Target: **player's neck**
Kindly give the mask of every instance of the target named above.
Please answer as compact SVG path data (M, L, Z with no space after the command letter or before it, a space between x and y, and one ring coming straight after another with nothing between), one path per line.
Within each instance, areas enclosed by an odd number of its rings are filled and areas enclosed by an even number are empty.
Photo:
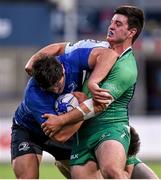
M114 44L110 47L113 49L119 54L121 55L123 53L129 48L131 48L132 44L131 46L131 43L123 43L119 44Z

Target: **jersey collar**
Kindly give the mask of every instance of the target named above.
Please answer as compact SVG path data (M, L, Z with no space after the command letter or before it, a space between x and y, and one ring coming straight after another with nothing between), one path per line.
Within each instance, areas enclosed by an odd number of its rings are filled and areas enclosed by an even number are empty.
M118 57L120 58L127 53L132 50L132 47L131 46L129 47L123 51L121 55Z

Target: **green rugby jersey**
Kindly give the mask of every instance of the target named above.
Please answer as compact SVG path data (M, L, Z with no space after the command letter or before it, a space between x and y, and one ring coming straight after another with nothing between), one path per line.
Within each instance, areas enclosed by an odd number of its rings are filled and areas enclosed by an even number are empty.
M111 104L108 108L98 115L94 117L89 120L86 120L89 122L84 123L83 128L87 123L87 127L91 127L96 128L100 125L110 125L111 123L120 122L127 124L128 124L128 105L133 96L134 92L135 84L137 80L137 73L138 75L136 61L132 51L132 49L128 49L117 61L114 65L109 74L100 84L100 88L101 87L108 90L109 92L113 97L115 101ZM84 83L83 91L90 97L91 97L91 95L87 88L86 83Z

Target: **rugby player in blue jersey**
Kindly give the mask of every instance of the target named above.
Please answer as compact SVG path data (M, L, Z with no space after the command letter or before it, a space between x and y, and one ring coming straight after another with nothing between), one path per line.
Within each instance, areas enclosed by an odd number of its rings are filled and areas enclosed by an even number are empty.
M74 44L68 43L61 43L50 45L49 47L45 48L31 58L30 61L31 65L36 59L40 58L42 61L46 61L46 72L48 68L48 70L56 74L55 79L52 79L51 83L45 84L46 85L40 88L41 84L37 78L37 82L33 77L29 80L25 90L23 99L16 111L13 118L12 133L11 148L11 152L12 164L13 168L16 178L24 179L39 178L39 167L41 160L43 151L46 151L53 155L58 163L57 164L63 163L61 164L65 167L67 159L69 160L71 149L71 142L70 140L63 144L53 141L46 135L44 133L40 125L47 120L41 116L45 113L49 113L56 114L54 108L55 100L58 94L66 93L76 91L80 91L82 87L83 75L83 70L91 71L91 69L100 69L99 77L104 77L109 71L119 55L112 50L107 48L110 45L106 42L97 42L93 40L84 40ZM51 58L46 57L40 53L47 54L54 56ZM51 63L49 59L53 59L54 63L51 67ZM65 174L68 179L71 176ZM107 97L105 93L102 97ZM55 55L57 55L56 60L55 59ZM56 67L54 72L54 67ZM28 65L25 67L29 67ZM63 168L66 169L67 167Z

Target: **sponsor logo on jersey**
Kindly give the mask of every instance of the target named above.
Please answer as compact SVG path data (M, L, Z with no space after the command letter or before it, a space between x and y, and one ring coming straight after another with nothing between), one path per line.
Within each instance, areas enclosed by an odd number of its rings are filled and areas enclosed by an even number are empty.
M114 84L107 83L106 85L108 90L109 88L112 93L112 90L115 94L119 95L121 92L117 86L118 85L112 85Z

